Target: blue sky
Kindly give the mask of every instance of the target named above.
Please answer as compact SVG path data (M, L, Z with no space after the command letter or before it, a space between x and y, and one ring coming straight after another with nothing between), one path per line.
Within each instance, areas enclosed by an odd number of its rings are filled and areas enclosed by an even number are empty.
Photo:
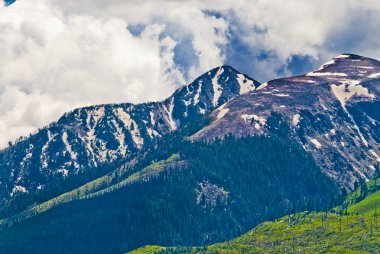
M139 102L160 100L168 96L179 86L217 66L226 64L262 82L279 77L297 75L311 71L331 58L344 52L358 54L380 59L380 1L376 0L225 0L221 1L181 0L157 0L153 1L125 0L18 0L7 7L0 7L0 107L0 147L8 141L29 133L59 118L63 113L76 107L110 102Z
M17 0L4 0L6 6L7 4L7 6L10 5L16 1Z

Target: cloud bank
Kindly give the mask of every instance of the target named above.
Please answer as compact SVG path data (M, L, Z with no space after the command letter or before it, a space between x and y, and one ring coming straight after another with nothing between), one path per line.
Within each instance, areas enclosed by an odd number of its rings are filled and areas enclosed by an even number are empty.
M311 70L330 58L343 52L350 52L380 59L380 2L376 0L323 0L319 1L303 0L239 0L209 1L167 0L143 1L101 0L17 0L13 5L0 7L0 147L4 147L8 141L29 133L57 119L63 113L76 107L113 102L140 102L164 99L180 85L218 65L228 64L263 82L281 76L298 74Z

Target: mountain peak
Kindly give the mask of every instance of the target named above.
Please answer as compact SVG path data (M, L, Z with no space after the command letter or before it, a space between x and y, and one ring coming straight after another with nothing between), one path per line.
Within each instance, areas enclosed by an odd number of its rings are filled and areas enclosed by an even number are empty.
M306 149L312 152L318 164L337 182L348 185L357 179L368 179L373 172L373 168L377 162L380 151L378 125L379 118L376 114L379 103L380 61L352 54L342 54L325 63L319 70L300 76L283 78L269 81L253 92L238 97L216 110L211 114L213 122L191 137L195 140L222 138L229 134L237 136L256 135L267 135L277 128L273 123L272 112L279 113L288 124L295 139Z
M156 139L166 135L210 112L236 97L242 94L255 90L260 83L228 66L223 65L205 73L191 82L179 88L168 98L164 101L138 104L125 103L90 106L76 109L65 114L57 121L44 128L6 150L0 151L0 158L8 158L0 161L0 166L8 175L9 182L0 189L0 193L7 193L11 195L21 190L32 191L40 186L44 186L49 184L45 179L64 177L75 174L86 168L93 168L108 163L112 163L118 160L129 156L152 143ZM29 176L42 174L36 181L30 181ZM22 187L13 188L17 185Z
M194 105L198 105L208 106L205 104L209 104L213 107L217 107L236 96L252 91L259 87L260 83L246 75L239 72L230 66L226 65L222 65L206 72L191 82L180 88L170 97L165 101L172 101L173 97L175 101L183 100L179 104L184 104L187 108L190 104ZM201 111L205 112L205 107Z
M335 57L332 59L359 59L364 58L364 57L354 54L348 53L342 53L342 54Z
M333 58L329 61L325 63L317 70L306 74L306 76L330 78L343 77L347 79L357 79L362 80L371 76L379 72L380 62L374 59L368 58L354 54L344 53Z

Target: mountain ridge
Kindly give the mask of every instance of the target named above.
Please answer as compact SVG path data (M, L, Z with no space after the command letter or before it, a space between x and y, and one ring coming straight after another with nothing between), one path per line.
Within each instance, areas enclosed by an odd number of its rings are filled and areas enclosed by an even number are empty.
M255 89L261 84L229 66L220 66L209 71L176 90L170 97L162 101L137 104L127 103L97 105L78 108L64 114L56 121L41 129L27 138L20 141L8 148L0 151L0 165L2 169L0 176L0 193L3 199L31 191L44 189L53 180L60 181L69 175L78 174L82 171L98 168L105 164L129 157L144 147L148 147L153 141L174 131L180 126L210 112L232 98L250 90ZM105 175L106 171L100 169L100 173Z
M220 138L230 133L237 136L252 135L269 135L272 131L265 121L273 111L283 114L291 127L290 134L307 150L314 154L315 158L326 174L345 187L352 188L355 180L364 179L369 179L373 173L375 164L380 161L378 156L380 152L378 131L380 120L375 112L375 108L379 106L380 86L380 62L375 60L350 54L337 56L325 64L318 70L304 75L273 80L266 83L256 90L233 99L211 114L213 120L211 124L205 127L192 137L192 140Z
M18 144L28 154L38 146L44 155L25 156L20 149L10 153L0 154L4 166L11 157L32 169L12 176L8 184L16 188L8 214L2 216L0 234L4 238L0 243L1 250L22 251L20 232L31 232L22 235L22 240L48 253L67 250L85 253L90 252L112 253L117 249L129 250L155 242L165 246L188 245L203 245L237 236L261 222L308 209L324 210L333 207L358 179L362 181L373 176L380 142L380 116L378 109L380 61L354 55L341 55L322 65L319 70L300 76L277 79L261 84L227 66L217 67L175 91L172 96L161 102L140 104L106 104L77 109L62 116L56 125L25 142ZM32 182L50 181L41 191L33 191L33 184L26 186L20 184L24 180ZM114 232L116 238L92 232L92 228ZM50 196L42 195L52 185L57 187ZM83 243L74 250L66 242L76 243L79 239ZM108 247L97 240L101 236L106 242L116 244ZM47 166L42 169L30 167L33 163ZM81 176L81 171L95 173L99 175ZM5 167L0 180L6 179L6 171L12 167ZM186 224L198 224L188 230ZM60 171L64 164L67 175ZM44 232L36 236L33 231ZM27 198L22 203L18 198ZM89 165L82 169L80 165ZM228 230L222 228L228 224Z

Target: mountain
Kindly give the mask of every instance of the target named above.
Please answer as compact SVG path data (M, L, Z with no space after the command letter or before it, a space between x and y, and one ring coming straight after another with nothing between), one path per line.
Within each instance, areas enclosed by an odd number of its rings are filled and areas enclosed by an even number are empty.
M380 178L361 186L357 191L353 192L345 202L350 204L347 209L345 214L332 212L304 212L283 217L272 222L264 222L249 232L237 238L226 242L204 247L193 248L185 247L168 248L157 246L146 246L131 252L129 254L192 254L247 253L329 253L378 253L380 250L379 238L380 239L380 223L378 211L375 207L379 207L380 195ZM362 196L362 201L352 203L350 197L358 197ZM364 188L371 191L363 196Z
M62 181L68 177L85 173L99 175L107 173L107 165L125 159L132 158L133 154L145 148L157 140L218 107L229 100L239 95L253 90L260 85L258 82L240 73L228 66L222 66L209 71L188 84L178 89L172 96L161 102L146 103L135 105L131 103L102 105L76 109L63 115L60 119L26 138L21 139L12 146L0 152L0 193L3 203L13 196L47 189L58 181L58 185L62 185ZM60 190L56 190L54 194L60 194Z
M213 122L193 136L194 140L219 138L229 134L238 136L257 135L269 135L274 132L276 127L271 125L267 120L274 111L282 115L290 126L289 135L313 155L321 169L333 180L343 186L352 189L355 181L362 179L370 179L374 172L375 166L380 160L380 117L379 113L380 103L380 62L372 59L350 54L344 54L336 57L322 66L319 70L301 76L279 79L267 82L254 91L238 97L228 102L212 113Z
M129 104L100 105L78 109L66 114L56 122L0 152L1 188L0 253L29 253L31 249L43 253L120 253L151 244L162 246L203 246L225 241L243 234L263 222L303 211L326 211L336 206L349 191L373 176L378 163L379 139L378 87L380 80L380 62L356 55L344 54L323 65L319 70L300 76L279 79L260 84L227 66L215 68L179 89L165 101L135 105Z

